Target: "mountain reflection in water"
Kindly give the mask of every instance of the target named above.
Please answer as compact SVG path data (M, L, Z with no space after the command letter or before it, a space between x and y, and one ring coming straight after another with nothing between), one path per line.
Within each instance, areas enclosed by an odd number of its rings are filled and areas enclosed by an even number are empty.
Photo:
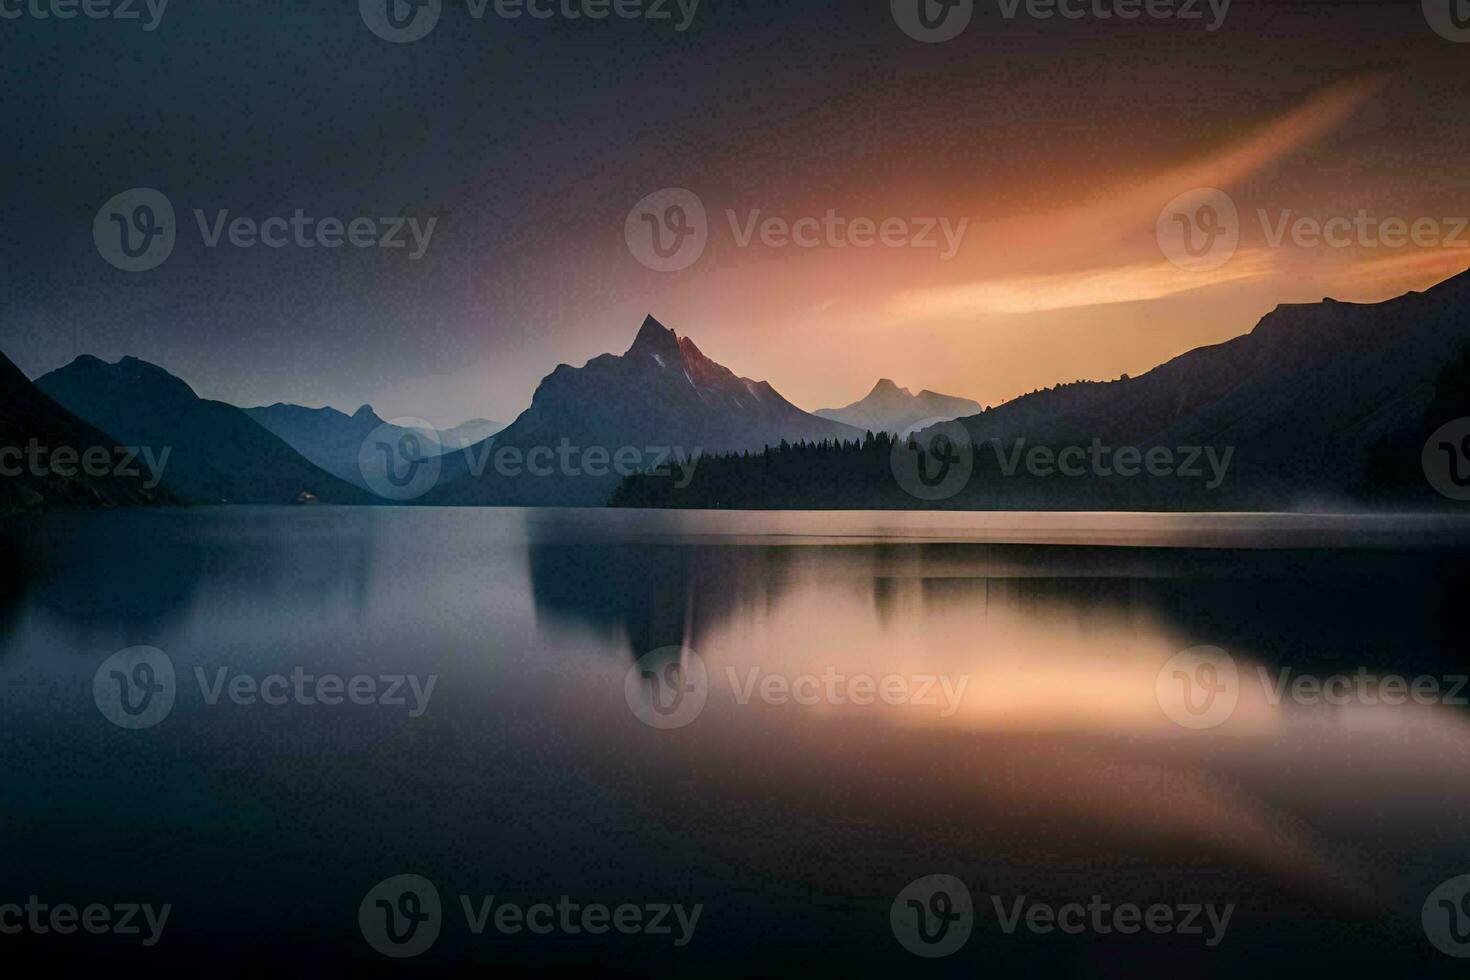
M25 841L0 868L6 889L28 894L39 880L86 894L129 890L211 910L189 935L201 950L243 924L266 938L357 950L351 911L371 883L411 870L450 892L706 903L698 942L687 951L651 950L651 962L720 971L767 961L791 967L910 964L888 927L888 904L914 878L942 872L966 881L977 899L976 948L937 965L959 973L1024 965L1228 975L1263 962L1434 963L1417 920L1425 894L1470 863L1456 815L1470 805L1470 716L1463 707L1273 704L1259 673L1453 675L1465 672L1457 610L1467 590L1463 549L1433 548L1412 528L1399 549L1378 525L1368 548L1341 549L1289 533L1268 550L1165 546L1174 530L1131 515L1100 549L1079 542L1003 543L992 526L973 541L949 528L862 528L855 515L669 515L323 508L54 516L10 538L22 571L0 589L0 659L10 751L0 801L5 839ZM89 695L92 672L108 654L139 643L168 651L186 689L196 669L437 673L440 684L423 718L358 710L210 706L184 692L167 722L146 733L119 733L99 717ZM988 895L1083 903L1098 893L1115 902L1235 902L1229 941L1213 951L1179 937L1104 940L1003 934L992 919ZM1155 682L1174 654L1204 644L1227 650L1240 667L1240 705L1219 728L1186 731L1162 712ZM638 657L666 646L694 650L708 669L708 703L692 725L668 732L642 725L625 700L624 681ZM768 678L934 678L926 697L765 701L759 684ZM496 963L598 964L612 940L546 948L499 938ZM446 938L434 952L446 964L481 962L485 952ZM167 848L148 833L167 826Z

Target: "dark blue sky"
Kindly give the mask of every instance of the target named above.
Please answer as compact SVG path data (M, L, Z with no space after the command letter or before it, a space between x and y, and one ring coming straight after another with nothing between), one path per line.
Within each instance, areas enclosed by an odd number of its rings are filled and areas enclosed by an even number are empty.
M353 409L362 402L451 424L471 414L510 419L554 365L626 347L644 311L660 312L669 281L627 260L622 219L635 200L660 187L699 184L703 195L772 202L904 187L918 203L956 192L1040 205L1095 178L1198 152L1357 72L1416 71L1414 113L1438 127L1434 152L1406 156L1393 112L1354 132L1384 169L1412 165L1463 191L1470 46L1448 44L1427 31L1417 4L1236 1L1228 27L1212 34L1173 25L1005 24L985 2L970 36L941 45L917 44L897 32L887 0L704 1L687 32L650 20L470 20L463 2L449 1L436 31L416 44L387 44L367 30L354 0L172 0L157 30L111 20L0 20L0 175L0 347L33 377L82 353L141 356L174 370L204 394L247 404L283 400ZM312 217L403 216L438 220L428 253L412 262L403 251L205 248L195 227L193 209L263 219L302 210ZM134 186L161 189L177 209L180 239L166 263L148 273L123 273L100 259L91 223L103 201ZM803 379L766 334L742 350L727 329L711 354L803 398ZM866 360L838 380L859 397L875 376Z

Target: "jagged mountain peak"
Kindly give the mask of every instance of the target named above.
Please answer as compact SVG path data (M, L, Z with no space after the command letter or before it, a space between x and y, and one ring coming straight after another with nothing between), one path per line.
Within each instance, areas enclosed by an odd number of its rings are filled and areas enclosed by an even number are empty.
M681 354L680 339L675 332L661 323L651 315L647 315L644 320L632 344L628 349L625 356L634 356L642 354L653 354L662 357L679 358Z
M867 397L898 395L911 397L912 393L909 389L898 386L894 381L888 378L880 378Z
M539 447L573 446L640 454L648 447L671 447L688 456L719 452L758 451L782 441L859 440L863 432L804 412L766 383L743 378L707 355L693 342L648 315L625 354L593 356L582 368L560 365L543 379L526 411L495 437L496 450L515 449L527 454ZM598 475L568 473L545 479L487 472L484 477L463 480L433 497L430 502L524 504L552 502L588 506L604 504L621 477L613 471Z

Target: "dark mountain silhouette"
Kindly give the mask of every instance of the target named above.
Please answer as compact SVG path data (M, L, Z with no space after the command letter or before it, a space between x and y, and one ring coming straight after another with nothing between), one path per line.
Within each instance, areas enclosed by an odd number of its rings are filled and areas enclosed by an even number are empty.
M74 415L36 387L10 360L0 353L0 511L51 508L79 508L176 503L164 485L153 485L154 477L138 460L127 461L126 454L116 450L126 444ZM84 466L81 461L90 450L101 450L107 453L107 465L102 467L99 453L93 452L96 465ZM34 446L37 450L34 463L25 455Z
M439 487L424 499L431 503L598 506L604 503L621 478L602 459L623 453L629 463L636 453L640 468L668 467L670 458L685 458L709 452L759 450L786 440L821 439L858 440L863 433L851 427L811 415L786 400L768 383L741 378L706 356L692 343L648 316L626 354L598 356L579 369L563 364L541 381L530 407L494 438L493 451L481 453L483 446L467 451L490 462L482 472ZM533 449L541 454L537 468L554 471L543 476L512 472L499 463L507 452L528 460ZM596 449L596 467L606 475L588 475L586 450ZM548 461L546 454L561 449L567 454Z
M1470 272L1431 288L1377 304L1322 303L1281 306L1263 318L1253 331L1228 342L1188 352L1137 378L1066 384L1038 391L960 421L974 449L974 473L962 491L941 500L921 500L903 490L893 473L887 440L870 440L862 447L797 446L749 460L706 461L687 491L635 478L620 489L616 503L643 506L807 507L928 507L978 509L1280 509L1381 504L1439 506L1451 503L1428 488L1419 456L1428 433L1467 412L1465 349L1470 340ZM1108 448L1135 447L1145 458L1150 448L1234 450L1227 477L1215 488L1202 479L1141 475L1035 475L1024 466L1007 476L996 451L1091 447L1095 441ZM940 430L919 434L919 445Z
M316 409L284 403L269 406L243 409L251 418L284 441L308 460L333 475L364 489L370 488L362 473L359 459L364 443L372 436L396 443L404 435L415 434L425 455L444 455L440 481L447 482L464 474L468 469L464 456L456 451L483 441L500 430L499 424L480 419L472 420L452 429L436 431L389 426L366 404L350 416L331 407Z
M885 377L861 400L839 409L824 409L814 412L817 416L844 423L866 431L905 434L917 424L972 415L981 411L981 406L972 400L940 394L926 389L916 395Z
M124 444L170 449L166 475L171 488L188 502L282 504L296 502L304 492L329 503L370 503L376 497L318 468L235 406L200 398L187 383L157 366L130 356L110 365L96 357L84 356L36 380L37 387L79 417L114 434Z

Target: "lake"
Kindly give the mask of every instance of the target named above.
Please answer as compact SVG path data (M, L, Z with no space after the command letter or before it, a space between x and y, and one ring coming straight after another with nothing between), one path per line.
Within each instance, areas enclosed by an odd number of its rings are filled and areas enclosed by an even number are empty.
M1470 524L1449 518L1201 515L694 513L302 507L54 514L5 528L9 569L0 580L0 906L40 904L170 909L136 934L32 929L0 936L0 954L71 964L204 967L209 973L484 972L549 965L610 973L791 974L846 967L970 976L1022 970L1124 976L1235 976L1245 969L1348 967L1434 974L1460 965L1434 946L1459 943L1462 900L1451 879L1470 873L1470 726L1463 633Z

